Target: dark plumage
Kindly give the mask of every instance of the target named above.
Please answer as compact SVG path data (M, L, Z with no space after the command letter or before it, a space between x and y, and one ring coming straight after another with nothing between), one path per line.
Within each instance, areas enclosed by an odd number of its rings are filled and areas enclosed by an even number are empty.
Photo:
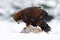
M48 13L43 9L40 8L42 7L30 7L26 8L16 13L13 17L13 19L17 22L22 19L26 24L26 26L29 26L31 24L33 26L37 26L35 27L39 26L43 31L48 32L52 29L48 26L48 25L45 20L48 15Z

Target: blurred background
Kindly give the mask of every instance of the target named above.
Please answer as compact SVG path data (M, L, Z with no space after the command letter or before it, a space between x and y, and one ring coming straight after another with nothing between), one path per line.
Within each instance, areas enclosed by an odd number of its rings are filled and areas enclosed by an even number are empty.
M0 40L60 40L60 0L0 0ZM25 27L25 23L23 22L22 22L19 24L18 24L14 21L12 17L13 17L14 13L25 8L30 7L32 6L35 6L40 7L44 9L48 12L48 16L46 20L47 20L48 25L51 27L51 32L50 30L49 34L44 33L44 32L36 34L22 34L20 33L23 28ZM26 38L26 36L27 36L27 37Z
M21 10L27 7L31 7L31 6L37 6L37 7L41 7L44 9L48 12L48 14L49 15L46 20L47 20L47 22L49 24L49 26L51 26L52 29L54 33L54 31L57 33L58 30L59 30L60 27L59 27L60 26L59 24L60 24L60 0L0 0L0 25L2 26L0 27L0 32L6 32L7 30L12 31L14 29L16 31L16 30L19 30L20 31L19 27L20 28L20 26L17 28L17 26L16 27L12 27L12 26L15 26L15 23L16 25L19 25L13 20L13 18L12 18L15 12L17 12L17 11ZM7 25L9 25L7 26ZM8 26L10 26L8 27ZM13 24L14 24L14 25ZM3 26L4 25L4 26ZM15 29L14 28L15 28ZM2 31L3 30L3 31ZM57 31L56 31L57 30ZM60 32L59 33L60 33Z
M0 0L0 20L7 20L12 21L11 18L13 14L19 10L23 9L27 7L36 6L41 7L47 11L50 16L49 16L52 20L53 18L59 20L60 20L60 0Z

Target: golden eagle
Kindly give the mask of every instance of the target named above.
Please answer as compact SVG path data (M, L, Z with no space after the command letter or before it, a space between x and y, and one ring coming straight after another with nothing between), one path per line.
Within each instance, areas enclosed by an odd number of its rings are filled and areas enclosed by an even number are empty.
M49 32L51 29L48 24L47 24L45 19L46 19L47 16L48 18L48 13L43 9L40 7L30 7L26 8L22 10L21 10L16 13L15 14L13 17L13 19L17 22L20 20L24 20L22 21L26 23L26 26L33 25L31 26L35 27L39 26L42 30L42 31Z

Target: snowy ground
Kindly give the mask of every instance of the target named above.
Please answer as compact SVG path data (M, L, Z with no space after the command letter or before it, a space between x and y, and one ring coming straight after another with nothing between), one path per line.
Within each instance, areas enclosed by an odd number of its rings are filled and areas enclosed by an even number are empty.
M59 12L60 8L60 0L55 1L57 0L51 0L53 1L49 0L51 1L47 0L49 1L43 0L32 0L34 1L30 0L0 0L0 40L60 40L60 10ZM51 20L53 21L48 22L49 26L53 29L51 29L51 32L47 33L43 32L37 33L20 33L23 28L25 27L25 23L21 22L23 23L18 24L15 22L11 22L9 19L14 12L17 12L15 11L19 9L16 9L17 6L20 10L21 7L22 9L26 7L32 6L33 3L34 5L35 6L40 6L37 4L43 4L51 7L54 9L49 9L50 16L51 15L53 15L55 19Z
M18 24L15 22L10 22L7 20L0 20L0 40L60 40L60 21L56 20L58 19L54 19L50 22L47 23L51 26L52 29L51 32L47 33L43 32L37 33L20 33L21 30L25 27L25 23L21 22L23 23Z

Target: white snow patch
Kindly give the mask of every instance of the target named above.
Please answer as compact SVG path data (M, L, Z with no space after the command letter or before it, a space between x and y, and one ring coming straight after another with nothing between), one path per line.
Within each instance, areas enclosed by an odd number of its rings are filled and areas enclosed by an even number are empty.
M20 33L21 30L25 27L25 23L21 22L23 23L18 24L15 22L4 21L0 21L0 40L60 40L60 23L59 25L60 21L58 24L58 21L56 19L52 20L52 21L48 23L51 27L52 28L51 32L47 33L43 32L37 33Z

